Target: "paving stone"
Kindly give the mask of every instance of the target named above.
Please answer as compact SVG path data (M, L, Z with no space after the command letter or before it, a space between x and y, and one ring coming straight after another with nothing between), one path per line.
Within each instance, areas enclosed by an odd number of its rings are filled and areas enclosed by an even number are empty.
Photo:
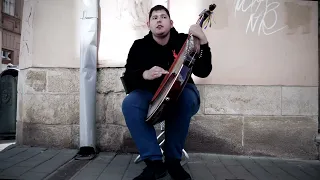
M72 177L81 169L89 162L91 161L89 160L73 160L69 162L61 167L49 176L46 180L66 180L71 178Z
M302 171L313 177L313 178L320 179L320 171L316 169L315 169L311 166L307 164L299 164L301 165L297 165Z
M278 179L283 180L298 180L292 176L281 169L275 166L264 166L263 168Z
M132 179L140 174L145 166L146 165L142 162L138 164L136 164L130 163L127 170L126 171L122 180L132 180Z
M237 161L247 170L254 176L256 177L260 180L276 180L276 177L273 176L262 167L258 164L252 160L247 158L238 158Z
M305 179L312 180L317 180L315 179L311 176L299 169L300 168L296 166L288 163L284 161L281 161L277 162L276 160L275 164L284 171L296 178L300 180L307 180Z
M3 180L17 180L19 179L15 176L0 176L0 179Z
M192 163L201 162L203 161L202 155L199 153L196 153L192 154L187 154L189 155L189 159L188 162L194 162Z
M237 179L253 180L259 180L254 176L242 166L238 166L238 165L236 166L226 166L226 167L233 175L237 177Z
M57 150L47 150L43 152L25 161L18 163L17 166L21 166L34 167L50 159L54 156L58 154L61 151Z
M141 162L137 164L134 163L134 161L137 156L138 155L133 155L131 159L130 163L124 175L122 180L131 180L135 177L139 175L146 166L144 162Z
M214 163L221 162L219 158L219 155L213 154L203 154L202 157L203 161L210 164L210 163Z
M93 179L97 179L99 176L109 164L112 160L113 159L115 154L104 153L100 153L96 158L89 163L82 169L72 178L70 179L75 180Z
M24 161L38 154L42 151L46 149L42 148L26 148L28 149L20 148L14 148L4 152L5 156L3 156L2 162L0 164L0 169L4 170L5 169L12 167L14 165ZM6 156L7 156L7 158L3 158Z
M214 178L210 171L206 166L205 164L201 163L188 163L188 166L193 179L196 180L214 180Z
M1 161L0 166L0 171L2 171L14 165L15 164L17 163L12 161L7 162L3 161L0 160Z
M270 160L266 158L265 158L261 157L263 158L258 157L258 158L255 157L253 158L252 159L259 164L264 167L267 166L274 166L274 165L271 160Z
M99 175L85 174L80 175L82 176L77 176L71 179L74 180L96 180L99 176Z
M3 160L4 161L9 161L7 162L12 161L18 163L26 160L40 153L46 149L44 148L28 148L27 150L20 153L14 156Z
M206 165L209 170L215 179L216 180L234 179L237 178L220 162L216 162L218 163L206 163Z
M27 148L13 148L11 149L0 153L0 160L3 160L9 158L18 154L22 152L27 150Z
M221 163L222 163L226 166L241 165L235 158L235 156L221 155L217 157L220 159Z
M115 156L117 154L113 153L109 153L101 152L103 153L99 153L99 154L93 161L93 163L96 163L109 164Z
M31 169L33 167L22 167L14 166L12 167L11 167L5 170L0 173L0 176L13 176L18 177L20 176Z
M106 179L111 180L121 180L123 176L129 165L132 155L117 155L106 168L99 177L98 180L102 180Z
M87 164L83 166L77 166L72 163L77 161L71 160L77 152L77 150L48 150L44 151L40 148L36 148L18 149L14 148L8 151L5 159L0 160L0 179L17 179L32 180L43 179L47 180L51 178L57 179L84 180L106 179L111 180L131 180L139 174L140 174L145 166L144 162L136 164L133 162L137 155L117 155L114 153L101 153ZM201 180L241 180L239 179L248 180L315 180L320 179L320 161L283 159L264 157L254 157L227 155L212 154L190 153L190 161L183 168L190 173L194 180L200 179ZM160 180L171 180L170 174ZM8 161L9 158L13 161ZM75 173L74 177L70 178Z
M62 165L64 164L76 155L76 151L64 150L61 151L61 152L49 160L43 163L31 170L33 172L50 173L57 169L58 168Z
M25 180L42 180L49 174L47 173L32 172L28 171L30 172L25 172L27 173L23 174L22 179Z

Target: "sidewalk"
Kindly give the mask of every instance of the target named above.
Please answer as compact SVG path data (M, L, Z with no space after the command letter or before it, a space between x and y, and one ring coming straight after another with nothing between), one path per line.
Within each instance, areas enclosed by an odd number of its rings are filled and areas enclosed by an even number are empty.
M90 161L81 161L72 159L77 154L77 150L69 149L50 149L35 147L19 147L11 146L0 153L0 179L26 179L35 180L39 179L52 180L97 180L132 180L145 167L144 163L134 164L133 161L137 155L129 154L119 154L102 152L94 159ZM312 160L308 161L302 160L283 160L275 158L257 157L231 156L211 154L190 154L190 161L184 166L187 171L190 172L194 180L288 180L320 180L320 161ZM172 179L168 176L162 179L167 180Z

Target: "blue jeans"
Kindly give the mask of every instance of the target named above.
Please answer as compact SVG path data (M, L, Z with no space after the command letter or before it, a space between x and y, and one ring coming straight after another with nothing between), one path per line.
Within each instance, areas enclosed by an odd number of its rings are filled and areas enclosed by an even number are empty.
M154 126L148 125L145 121L148 111L149 103L153 96L153 94L144 90L134 90L126 96L122 104L122 109L127 126L136 145L140 154L141 159L160 160L162 159L162 154L158 143ZM196 114L200 107L200 97L199 92L194 84L187 84L180 96L174 109L172 109L172 114L165 121L166 126L165 129L165 135L164 154L166 158L170 158L181 159L186 137L187 137L191 117Z

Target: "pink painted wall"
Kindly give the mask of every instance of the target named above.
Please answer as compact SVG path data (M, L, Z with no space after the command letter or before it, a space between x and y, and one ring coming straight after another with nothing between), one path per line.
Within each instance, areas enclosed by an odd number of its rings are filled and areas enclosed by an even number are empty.
M215 24L213 23L211 29L204 30L209 41L212 52L213 71L210 76L204 79L195 78L198 84L220 84L243 85L285 85L308 86L318 86L318 2L306 1L291 1L285 0L263 1L257 9L259 3L251 0L228 0L224 1L216 0L200 0L196 2L191 0L172 0L170 3L170 10L176 28L182 32L187 32L188 28L191 24L196 22L197 15L213 1L217 6L214 15Z
M258 9L256 4L247 10L241 10L250 7L251 0L170 0L169 7L174 24L178 31L187 33L190 26L196 22L199 13L211 3L216 3L217 7L214 13L214 22L211 28L205 30L212 52L213 71L210 76L204 79L194 78L198 84L262 85L318 86L318 6L316 1L282 0L262 1ZM35 67L60 67L79 68L80 56L80 34L82 10L82 1L73 0L71 1L29 1L25 5L23 14L31 14L30 23L28 16L24 16L22 25L23 29L20 56L20 68ZM101 0L101 30L98 67L124 67L129 49L135 39L143 37L148 31L145 25L148 9L156 3L166 4L167 0L161 0L135 1L130 0L120 1L113 1ZM256 24L255 28L250 29L250 17L254 17L251 25ZM55 34L55 36L46 36L46 34Z

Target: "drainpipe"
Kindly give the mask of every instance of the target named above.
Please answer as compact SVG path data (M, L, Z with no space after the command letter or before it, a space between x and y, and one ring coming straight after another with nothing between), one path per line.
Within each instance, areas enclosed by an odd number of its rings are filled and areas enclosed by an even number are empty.
M96 82L97 66L98 36L97 32L98 26L98 18L99 0L82 0L84 5L84 9L81 20L81 27L80 56L80 148L78 153L75 159L86 159L84 160L92 159L96 156L97 152L96 147Z

